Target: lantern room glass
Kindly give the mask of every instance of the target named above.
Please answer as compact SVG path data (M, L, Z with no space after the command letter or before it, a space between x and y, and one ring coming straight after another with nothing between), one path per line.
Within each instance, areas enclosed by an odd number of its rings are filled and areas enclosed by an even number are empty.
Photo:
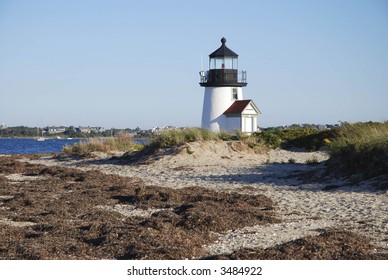
M215 69L238 69L238 60L237 58L227 57L223 57L219 58L211 58L209 62L209 68L210 70Z

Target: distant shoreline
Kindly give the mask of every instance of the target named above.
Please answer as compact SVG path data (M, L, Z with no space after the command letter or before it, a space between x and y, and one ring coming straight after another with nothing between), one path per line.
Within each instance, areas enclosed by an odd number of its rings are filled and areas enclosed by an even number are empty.
M80 139L90 139L94 138L105 139L113 137L118 137L116 136L111 136L105 137L101 136L85 137L73 137L69 138L61 137L60 138L54 137L50 136L52 137L43 137L43 138L51 140L66 140L71 139L75 140ZM34 140L38 138L36 137L29 137L31 136L25 137L18 136L12 137L1 137L0 135L0 139L30 139ZM136 140L148 140L151 138L149 137L134 137L131 139Z

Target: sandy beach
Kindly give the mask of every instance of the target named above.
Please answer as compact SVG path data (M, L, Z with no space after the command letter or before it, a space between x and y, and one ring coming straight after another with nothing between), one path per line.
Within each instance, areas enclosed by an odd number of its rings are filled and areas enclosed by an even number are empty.
M338 178L325 174L324 161L328 159L327 153L323 151L317 152L274 150L264 153L256 153L240 142L193 142L173 152L168 151L164 154L155 156L135 163L129 163L126 157L122 158L99 154L92 158L77 159L71 158L56 159L49 157L30 159L21 157L18 161L34 165L42 165L51 167L74 168L83 172L98 172L130 179L134 182L144 182L146 187L166 188L184 193L185 189L196 188L225 193L235 193L248 196L261 195L272 200L271 215L275 222L252 224L248 226L239 226L239 221L235 221L236 226L226 230L213 232L210 242L202 245L202 251L198 256L226 255L241 250L253 248L263 250L303 238L311 238L319 235L322 231L335 229L356 234L369 240L375 252L386 255L388 251L388 211L387 182L380 180L356 180L352 178ZM142 218L152 217L166 210L159 207L138 207L117 201L113 203L94 205L101 211L117 214L125 218ZM44 175L30 176L16 173L4 175L9 182L45 180ZM12 220L4 215L0 220L0 225L10 225ZM5 208L6 194L3 190L2 203L0 207ZM5 214L4 208L0 214Z
M211 252L224 253L242 247L268 247L308 235L317 234L316 229L332 227L343 227L366 235L372 238L377 245L388 249L388 201L387 192L370 192L371 186L366 181L354 185L346 180L332 178L322 182L307 175L298 176L298 174L309 172L319 172L323 165L306 165L308 160L321 162L329 158L325 152L313 152L273 150L266 155L259 155L243 147L235 147L226 143L216 143L193 143L189 145L176 155L167 155L149 164L135 165L118 165L114 163L99 162L95 163L95 159L65 163L45 159L37 162L47 164L57 164L81 168L85 170L98 170L106 173L129 177L138 177L151 185L171 188L200 187L218 190L236 190L246 193L260 193L270 198L275 202L277 213L283 222L263 228L259 227L245 228L235 232L229 232L219 238L216 243L209 246ZM321 190L334 185L336 190L328 191ZM292 158L296 163L287 163ZM256 238L259 233L261 238Z

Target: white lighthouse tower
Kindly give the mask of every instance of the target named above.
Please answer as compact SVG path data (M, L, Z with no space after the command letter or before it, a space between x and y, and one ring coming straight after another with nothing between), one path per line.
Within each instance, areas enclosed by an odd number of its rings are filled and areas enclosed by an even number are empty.
M257 117L260 112L252 100L243 100L243 95L242 88L247 85L245 71L238 72L238 55L225 45L227 39L223 38L221 40L222 46L209 55L209 71L200 71L200 85L205 88L201 127L211 130L216 133L222 130L229 131L239 130L248 134L257 131Z

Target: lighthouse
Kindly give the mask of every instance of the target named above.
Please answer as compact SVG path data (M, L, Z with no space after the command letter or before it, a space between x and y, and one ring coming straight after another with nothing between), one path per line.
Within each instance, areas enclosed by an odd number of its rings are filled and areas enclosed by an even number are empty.
M246 71L238 71L238 55L226 46L226 39L222 38L220 47L209 55L209 71L200 71L200 86L205 87L202 116L201 127L216 133L223 131L233 132L237 130L249 134L257 131L257 118L260 113L258 107L254 104L253 100L248 99L244 101L242 88L247 85L247 75Z

